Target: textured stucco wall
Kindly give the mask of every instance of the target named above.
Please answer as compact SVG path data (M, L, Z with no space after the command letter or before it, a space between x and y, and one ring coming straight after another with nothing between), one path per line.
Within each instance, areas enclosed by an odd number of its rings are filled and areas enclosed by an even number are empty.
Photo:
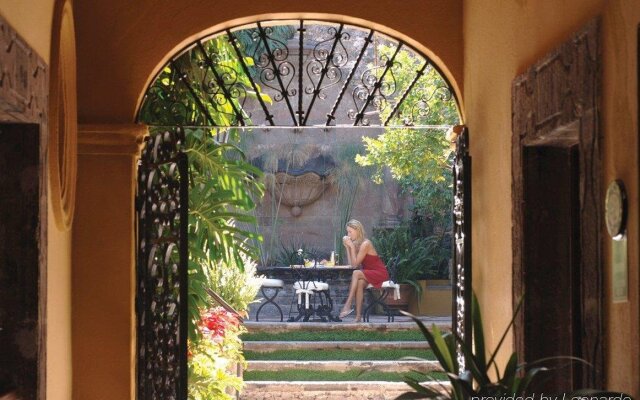
M624 179L630 196L629 237L630 302L622 304L611 304L609 289L610 253L605 249L605 330L607 334L604 343L607 371L607 387L640 394L640 377L638 334L638 240L637 109L636 80L637 68L636 31L640 16L640 3L629 1L601 1L595 0L495 1L469 0L464 4L464 99L473 159L473 246L474 288L478 292L486 321L486 337L491 346L496 344L511 315L512 264L511 227L511 83L516 76L579 29L589 20L598 15L602 15L603 73L602 118L604 176L605 185L615 177ZM602 245L607 250L610 243L607 239ZM508 352L506 347L502 361Z
M74 382L73 399L122 399L133 398L135 365L133 348L135 338L133 298L134 282L134 221L133 202L135 171L133 157L125 155L92 155L80 154L78 165L78 186L74 233L73 265L73 348Z
M71 398L72 388L72 350L71 321L72 317L71 296L71 242L72 230L60 231L54 222L53 210L49 201L48 208L48 241L47 245L48 255L47 263L48 267L48 278L47 341L47 399L58 400L66 400Z
M5 17L11 25L44 60L48 64L50 57L50 44L51 38L52 18L55 0L0 0L0 14Z
M640 308L639 234L638 157L639 142L638 135L638 47L637 38L640 19L640 3L632 1L609 1L603 15L603 54L604 58L603 81L604 181L602 200L607 186L613 179L622 179L626 185L629 205L628 228L629 302L612 304L611 299L611 240L605 234L604 253L606 271L604 284L606 298L605 307L606 325L605 356L608 360L606 373L610 387L630 391L636 398L640 396Z

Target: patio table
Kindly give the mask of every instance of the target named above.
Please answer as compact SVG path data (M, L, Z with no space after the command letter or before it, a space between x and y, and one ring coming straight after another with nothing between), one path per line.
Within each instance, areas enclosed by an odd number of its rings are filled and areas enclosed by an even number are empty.
M322 282L329 283L340 271L353 270L354 268L348 265L332 266L317 265L309 267L302 265L293 265L289 266L280 266L258 267L257 272L266 274L268 277L274 273L290 272L293 275L295 282ZM319 296L320 304L309 304L306 296L304 301L298 302L293 298L290 308L290 316L287 322L295 322L299 321L308 322L315 316L324 322L331 321L340 322L338 315L333 313L333 302L329 291L331 287L329 285L329 289L325 291L318 290L312 295ZM292 315L294 302L296 305L296 314Z

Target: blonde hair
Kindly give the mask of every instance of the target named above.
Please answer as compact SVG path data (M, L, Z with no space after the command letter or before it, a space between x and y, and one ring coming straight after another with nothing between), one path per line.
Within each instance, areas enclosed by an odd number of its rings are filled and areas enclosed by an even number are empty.
M350 227L356 231L357 237L354 241L355 244L358 249L363 242L366 238L366 236L363 225L360 221L353 219L349 221L348 221L346 225L346 227Z

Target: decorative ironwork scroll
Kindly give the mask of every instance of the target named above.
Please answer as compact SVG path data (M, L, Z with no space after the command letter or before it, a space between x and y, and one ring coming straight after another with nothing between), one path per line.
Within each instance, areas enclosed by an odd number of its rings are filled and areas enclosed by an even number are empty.
M469 146L468 131L465 126L457 139L457 148L453 166L454 192L453 218L454 222L454 251L453 260L454 264L453 281L454 286L452 330L466 343L471 345L472 339L471 306L472 294L471 275L471 158L469 154ZM462 351L458 344L457 356L461 371L465 369L465 363Z
M187 400L187 309L188 303L187 286L188 171L187 156L181 150L181 145L184 141L184 132L179 128L147 138L138 169L137 212L138 216L137 283L136 311L137 317L137 398L141 400Z
M382 126L453 125L459 121L453 89L435 63L403 41L394 39L373 30L342 23L299 19L294 21L264 21L227 29L215 35L198 39L177 53L158 74L149 87L137 118L148 125L165 126L321 126Z

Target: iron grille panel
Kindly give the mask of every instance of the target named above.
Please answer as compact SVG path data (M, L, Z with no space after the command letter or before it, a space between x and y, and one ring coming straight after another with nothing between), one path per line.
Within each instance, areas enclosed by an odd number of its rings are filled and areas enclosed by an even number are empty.
M137 316L137 398L141 400L187 400L187 285L188 169L186 154L181 152L181 145L184 141L184 132L177 128L147 138L138 169L137 211L138 215L137 282L136 312Z
M450 84L433 61L404 42L370 29L334 22L306 20L262 21L229 29L212 36L198 39L174 56L160 72L148 89L140 111L139 119L148 125L171 126L177 122L183 126L409 126L444 124L452 125L458 123L457 100Z
M454 192L453 218L454 222L454 268L453 281L454 287L452 328L454 333L470 346L472 342L472 332L471 309L472 302L471 239L471 159L469 152L468 131L465 126L457 140L457 148L453 166ZM461 371L465 369L465 362L462 350L458 344L457 356Z

